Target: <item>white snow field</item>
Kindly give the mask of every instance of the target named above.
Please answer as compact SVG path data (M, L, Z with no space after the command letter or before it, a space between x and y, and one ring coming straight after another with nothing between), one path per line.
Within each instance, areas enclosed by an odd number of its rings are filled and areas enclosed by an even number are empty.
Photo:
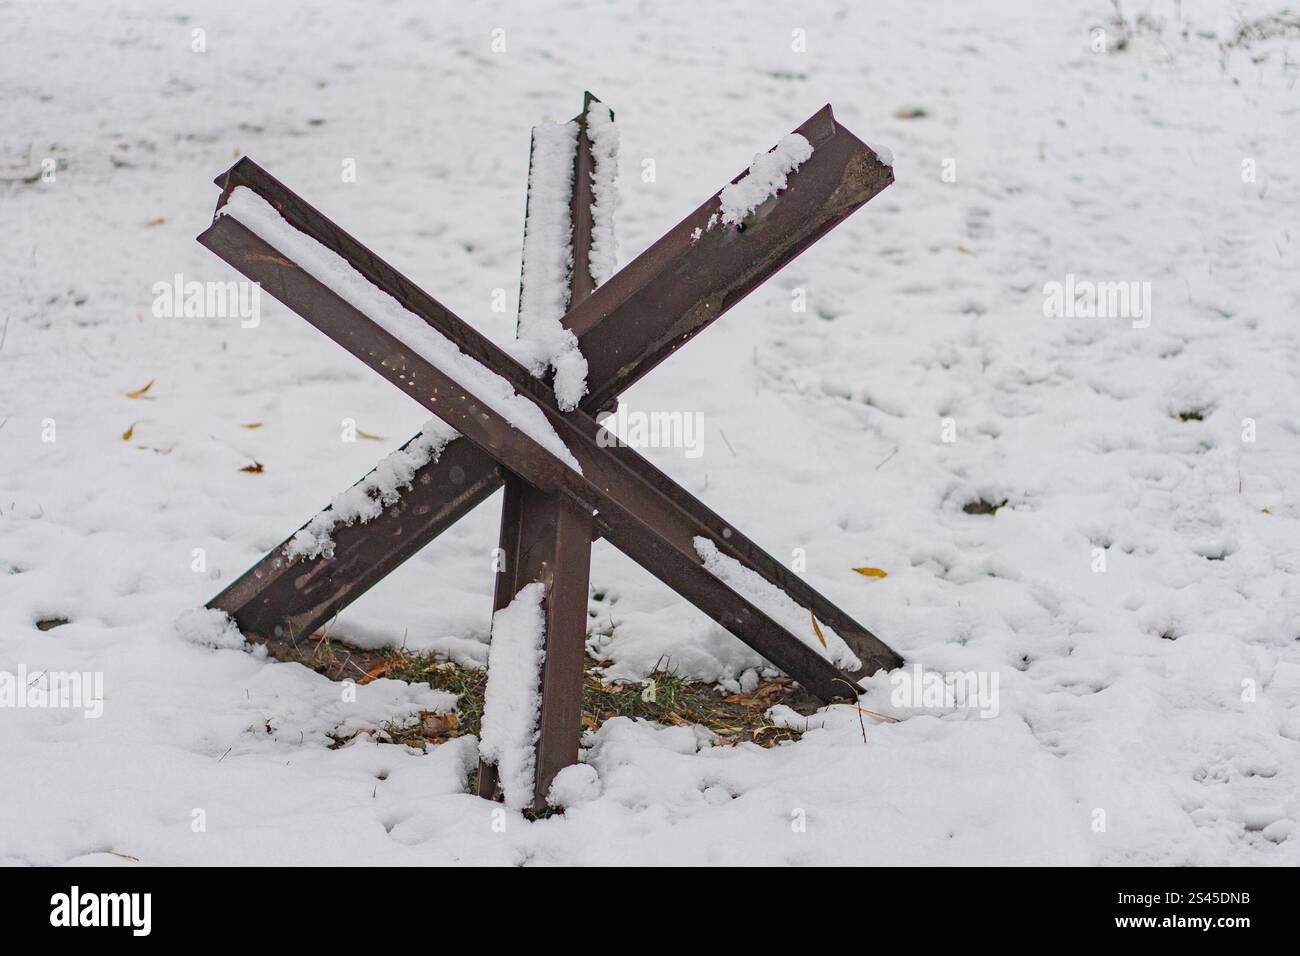
M1274 18L1284 2L1123 1L1123 30L1107 0L800 4L205 3L192 14L152 1L0 5L0 673L101 673L104 712L20 706L0 675L0 862L11 864L1300 864L1300 30ZM588 88L615 111L620 139L616 244L623 265L827 102L854 134L892 150L896 182L622 397L629 409L703 414L703 455L650 447L642 454L785 562L892 646L914 667L996 678L997 708L904 706L881 673L862 703L894 724L839 706L813 716L801 741L775 748L713 746L706 732L613 719L587 740L586 766L556 784L567 812L536 822L465 792L479 742L463 737L423 753L361 737L337 750L328 736L452 706L451 695L382 678L355 690L235 647L219 623L191 613L419 429L429 414L265 294L258 322L168 314L159 286L242 278L196 242L218 199L212 179L245 153L495 341L514 338L530 128L575 116ZM458 662L486 662L500 501L494 497L336 619L332 637L444 652ZM661 659L693 678L752 688L759 657L602 541L592 555L593 629L612 676L644 678ZM1102 282L1140 283L1125 316L1050 315L1054 291ZM976 500L1005 505L991 515L963 511Z

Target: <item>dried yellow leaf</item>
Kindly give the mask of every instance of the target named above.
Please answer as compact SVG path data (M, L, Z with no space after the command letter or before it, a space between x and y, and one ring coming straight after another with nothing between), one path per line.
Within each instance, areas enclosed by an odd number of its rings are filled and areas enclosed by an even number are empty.
M126 393L126 397L130 399L144 399L147 393L154 383L155 379L151 379L146 385L141 388Z
M264 423L260 422L255 422L251 423L243 423L240 427L251 430L257 429L263 427Z
M820 628L814 613L810 609L810 614L813 630L816 636L824 648L828 647L826 640Z
M133 437L135 423L132 423L125 432L121 436L123 441L128 441Z
M357 428L356 434L358 438L374 441L381 441L386 440L381 436L373 435Z
M871 567L857 567L852 569L856 572L864 576L878 578L882 578L887 577L887 572L879 568Z

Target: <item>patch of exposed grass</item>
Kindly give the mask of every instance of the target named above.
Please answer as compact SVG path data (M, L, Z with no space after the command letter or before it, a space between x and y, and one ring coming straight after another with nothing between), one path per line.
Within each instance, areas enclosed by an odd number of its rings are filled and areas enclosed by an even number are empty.
M800 731L772 726L765 715L769 708L778 703L796 704L803 696L787 677L762 681L750 693L722 694L713 685L687 679L664 667L662 661L651 676L644 682L612 682L604 679L597 667L589 668L584 681L582 723L584 728L595 730L607 720L617 716L643 719L666 725L700 725L714 732L723 745L751 741L767 747L800 738Z
M964 513L971 515L993 515L1002 507L1006 506L1009 499L1004 498L999 502L992 502L982 499L970 502L964 505L962 509Z
M292 643L280 642L268 645L268 649L276 659L300 663L334 681L349 679L364 684L381 673L392 653L391 649L372 650L360 648L330 639L327 634L318 633Z
M713 685L684 678L662 663L646 681L607 681L598 661L588 657L583 689L581 728L595 730L608 720L620 716L679 726L701 725L716 734L722 745L751 741L767 748L802 737L800 730L774 726L764 715L774 704L783 704L808 714L818 705L786 677L761 681L750 693L724 694ZM420 684L458 695L454 714L419 713L417 721L402 725L385 725L381 739L422 749L458 736L480 734L487 672L430 656L390 649L382 659L372 663L358 683L382 677ZM317 669L328 676L351 651L336 645L329 656L321 655Z

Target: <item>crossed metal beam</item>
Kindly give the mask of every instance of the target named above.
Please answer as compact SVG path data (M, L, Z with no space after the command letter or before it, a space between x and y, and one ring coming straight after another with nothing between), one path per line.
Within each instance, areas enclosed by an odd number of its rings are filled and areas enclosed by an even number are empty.
M535 798L540 806L554 773L577 758L589 550L592 537L604 537L822 700L852 699L858 678L902 662L885 644L627 446L601 447L595 414L613 406L620 393L894 180L872 150L836 122L828 105L797 129L815 148L776 200L759 206L737 227L708 228L720 205L717 193L606 283L592 291L575 278L564 326L574 333L588 362L588 393L574 412L560 412L551 388L246 157L215 180L223 191L213 224L198 240L462 434L416 474L409 491L370 522L335 527L333 555L305 559L289 557L289 538L208 603L231 614L248 639L264 643L273 656L296 659L298 638L305 637L505 483L501 543L507 559L493 601L499 610L530 580L546 584L547 642ZM579 473L364 313L223 207L241 186L267 201L291 227L328 249L476 362L505 379L516 394L534 404L580 466ZM693 542L702 537L836 631L863 664L848 675L706 569ZM578 175L572 197L576 257L585 255L583 215L590 217L590 176ZM575 163L591 162L583 132ZM488 796L495 783L490 772L480 774L481 790Z

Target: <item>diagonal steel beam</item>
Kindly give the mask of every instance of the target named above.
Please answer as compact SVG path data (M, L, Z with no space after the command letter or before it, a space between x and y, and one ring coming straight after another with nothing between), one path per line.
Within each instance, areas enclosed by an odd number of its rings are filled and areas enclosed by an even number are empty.
M512 358L376 257L358 255L355 241L332 224L315 219L315 231L301 230L314 239L326 237L343 249L354 245L349 261L366 265L368 280L456 346L459 352L499 374L517 394L534 403L582 469L574 470L435 365L380 326L231 215L220 215L199 240L447 423L488 454L540 490L564 495L580 508L599 510L598 522L607 539L824 701L855 696L856 688L838 668L704 568L694 543L701 537L726 551L726 536L716 540L704 525L596 441L601 426L586 412L560 413L549 386L527 374ZM312 221L314 217L288 213L302 201L280 185L273 195L262 195L288 220Z
M577 334L591 365L583 409L592 412L611 406L618 394L893 181L892 171L835 119L828 105L797 129L815 146L813 156L791 176L780 202L755 211L742 244L721 229L692 238L718 207L717 193L567 315L564 323ZM284 554L291 536L208 603L232 615L248 638L265 643L273 656L296 659L299 641L313 632L501 486L502 474L494 461L469 443L457 440L416 474L411 490L371 522L336 528L334 554L295 562ZM301 200L282 210L299 228L316 229L322 241L373 280L379 273L396 274L356 243L342 243L333 224ZM252 161L245 158L215 180L225 195L242 184L265 195L283 187ZM824 601L813 612L836 627L863 660L894 667L900 659L863 628L861 639L833 624ZM721 532L720 519L687 495L679 503ZM764 578L793 577L773 560ZM740 552L758 552L756 546L741 540Z

